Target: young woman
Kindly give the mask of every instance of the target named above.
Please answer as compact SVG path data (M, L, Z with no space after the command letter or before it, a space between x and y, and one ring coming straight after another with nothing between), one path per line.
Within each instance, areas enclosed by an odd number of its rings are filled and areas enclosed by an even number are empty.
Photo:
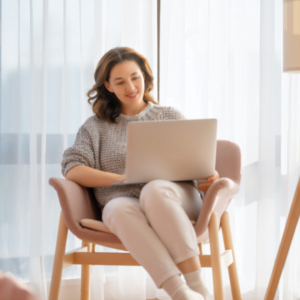
M134 121L167 120L184 119L183 115L174 108L158 106L150 94L153 87L153 78L151 69L147 60L141 55L132 49L124 47L119 47L108 51L101 59L95 71L95 84L88 94L90 104L92 104L95 115L89 118L79 129L74 145L66 150L63 157L62 166L63 175L68 179L86 187L92 187L99 204L102 208L102 216L104 224L119 238L130 253L147 271L153 279L158 288L162 288L175 300L205 300L210 299L209 293L203 282L196 236L191 220L196 221L202 205L202 200L199 190L205 191L218 177L217 173L208 179L207 183L198 184L198 190L193 182L177 183L164 180L155 180L145 184L140 184L110 187L112 183L124 180L126 149L127 126L129 122ZM181 278L181 274L185 276L186 284Z

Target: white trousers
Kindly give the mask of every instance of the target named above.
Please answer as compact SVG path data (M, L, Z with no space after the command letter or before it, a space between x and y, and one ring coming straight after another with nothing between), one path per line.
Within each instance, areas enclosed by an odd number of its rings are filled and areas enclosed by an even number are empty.
M176 183L164 180L154 180L145 185L141 192L140 199L129 197L119 197L111 200L104 206L102 219L104 223L122 242L126 248L140 265L144 267L152 278L158 288L169 278L180 273L176 265L178 263L199 254L199 250L195 232L190 220L197 220L202 205L202 201L198 190L194 187L186 183Z

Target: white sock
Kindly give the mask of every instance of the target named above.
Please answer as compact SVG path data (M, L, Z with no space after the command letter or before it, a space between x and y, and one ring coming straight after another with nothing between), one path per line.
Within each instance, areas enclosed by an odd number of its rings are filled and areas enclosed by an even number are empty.
M195 292L188 287L186 283L183 282L180 276L181 275L175 275L163 283L162 287L170 296L173 300L204 300L203 296L202 296L196 292Z
M201 269L198 270L190 273L184 274L185 279L187 284L190 288L203 296L205 300L211 300L212 298L205 284L204 285L203 277L201 273Z

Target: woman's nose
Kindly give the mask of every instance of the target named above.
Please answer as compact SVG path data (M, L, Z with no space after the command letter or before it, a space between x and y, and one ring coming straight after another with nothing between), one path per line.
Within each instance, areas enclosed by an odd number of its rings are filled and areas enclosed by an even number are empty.
M128 81L126 85L126 90L129 91L133 91L134 89L134 87L133 82L129 81Z

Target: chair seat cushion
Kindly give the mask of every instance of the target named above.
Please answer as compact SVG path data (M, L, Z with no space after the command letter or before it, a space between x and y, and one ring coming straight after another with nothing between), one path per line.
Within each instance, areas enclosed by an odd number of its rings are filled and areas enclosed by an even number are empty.
M97 220L91 219L82 219L80 222L80 224L84 227L98 231L104 232L111 233L110 229L102 222Z

